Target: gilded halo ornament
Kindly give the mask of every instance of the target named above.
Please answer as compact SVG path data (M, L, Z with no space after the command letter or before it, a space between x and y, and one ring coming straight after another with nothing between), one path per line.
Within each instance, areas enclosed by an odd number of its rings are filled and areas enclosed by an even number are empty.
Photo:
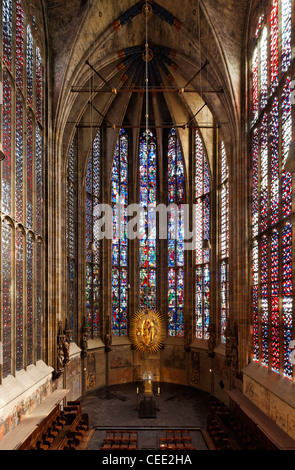
M163 342L165 338L163 318L159 312L151 310L142 310L135 313L131 321L130 335L130 339L134 347L138 350L142 352L155 353L163 347Z

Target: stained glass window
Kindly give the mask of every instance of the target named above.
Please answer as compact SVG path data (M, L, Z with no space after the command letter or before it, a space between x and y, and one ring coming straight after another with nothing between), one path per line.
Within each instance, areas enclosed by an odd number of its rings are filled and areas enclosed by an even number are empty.
M37 125L36 134L36 140L35 163L35 168L36 190L36 205L35 209L36 217L36 232L41 235L42 233L42 202L43 192L42 183L43 179L42 174L43 168L42 164L43 148L43 139L39 128Z
M36 50L36 116L39 122L42 122L42 96L43 92L42 88L43 84L42 82L43 78L42 61L41 53L39 47L37 47Z
M36 283L36 357L37 361L42 359L42 312L43 294L42 289L43 291L43 268L42 270L43 262L43 255L42 250L43 250L41 241L37 241L36 246L36 277L35 275Z
M147 308L152 310L156 310L157 304L157 278L156 274L157 264L157 244L156 215L155 211L157 202L157 151L156 140L152 131L147 131L142 134L140 141L139 155L140 175L140 204L143 210L140 217L140 304L140 308L144 309Z
M24 56L24 15L22 7L20 0L16 0L16 82L18 87L23 91L23 78Z
M268 121L267 116L265 113L264 115L261 128L261 205L260 209L261 215L261 229L262 231L266 229L268 225L268 204L269 200L268 195L269 171L268 139Z
M42 266L43 220L42 216L43 202L43 132L37 123L42 114L37 115L35 103L39 103L41 112L44 96L38 91L42 73L41 48L38 54L37 35L31 30L31 18L24 14L21 0L3 0L1 21L3 69L3 99L1 128L4 159L1 164L1 206L2 216L13 218L15 223L13 227L3 226L1 241L1 253L8 253L8 241L10 245L9 257L2 261L2 268L6 271L2 287L6 290L4 299L6 316L1 316L1 322L5 324L5 331L0 339L3 343L4 352L7 358L3 378L15 371L8 363L15 359L15 370L18 371L42 358L42 325L43 303ZM9 295L7 290L9 268L11 277ZM13 309L10 313L10 323L8 319L9 301ZM38 236L40 240L40 246L35 244ZM14 263L8 268L11 258ZM24 306L24 299L26 299L26 310Z
M268 240L266 235L264 235L261 244L260 256L261 260L261 323L261 331L262 329L261 338L262 343L261 350L262 348L261 360L264 365L268 366L268 329L269 325L268 312L269 305L268 294L269 290L268 283L268 278L269 274L268 272L269 268L268 259Z
M16 158L15 167L16 165L15 174L15 212L16 218L18 222L23 223L23 193L24 185L23 166L24 162L23 149L24 145L23 138L23 108L22 101L19 95L17 93L16 100L16 139L15 160Z
M274 100L271 112L270 148L271 156L271 200L270 204L271 218L271 223L272 225L276 224L279 220L279 194L280 190L279 185L279 144L279 104L277 96Z
M255 123L258 117L259 109L259 75L258 54L258 49L256 46L254 53L253 52L252 69L252 113L253 123Z
M291 60L291 25L292 13L290 0L273 0L269 12L269 35L266 27L260 34L258 42L253 49L253 61L255 62L257 54L257 46L260 53L261 78L254 87L253 94L257 94L256 85L262 99L261 108L263 112L257 115L257 119L252 129L252 303L253 325L253 359L276 372L292 378L292 365L289 360L290 351L289 347L293 332L292 312L293 308L293 244L292 216L293 196L293 175L285 172L284 167L287 158L292 135L291 81L289 74ZM271 56L265 61L268 47ZM270 69L269 80L264 71ZM267 98L266 92L267 88L271 91ZM255 82L251 79L253 88Z
M89 337L92 339L100 337L101 294L100 287L100 242L99 235L97 231L97 225L100 216L97 209L100 202L101 180L100 158L101 156L101 144L100 131L98 131L93 142L92 151L90 156L86 178L86 250L87 254L86 259L86 313L87 325L89 333ZM92 243L95 249L89 248Z
M181 337L184 336L184 268L185 264L184 257L184 215L183 211L184 195L184 167L181 148L174 128L169 135L168 148L168 203L173 209L169 212L168 229L168 321L169 335Z
M33 95L34 73L34 43L30 25L28 25L27 28L27 61L26 65L27 75L27 99L28 103L32 108L33 104Z
M251 113L252 127L258 119L260 112L263 111L267 103L269 92L268 74L269 74L268 34L268 30L263 17L261 17L257 29L255 46L252 57L251 68L251 88L252 92L251 101ZM270 67L272 76L274 80L272 83L273 89L276 85L277 76L278 72L278 68L276 60L277 54L277 43L278 37L276 27L277 26L276 19L277 19L275 6L274 5L273 14L273 19L271 25L273 32ZM274 0L275 3L278 0Z
M19 371L23 368L23 335L24 325L23 320L24 302L23 304L24 284L24 236L22 230L17 230L16 234L15 245L16 269L16 343L16 370Z
M32 114L29 108L27 111L27 196L26 200L27 204L27 227L31 230L33 227L33 179L34 175L33 160L33 121Z
M287 72L291 63L292 53L292 0L281 0L281 5L282 25L281 30L282 28L282 71L283 73Z
M227 158L224 144L222 141L221 146L221 258L227 258L229 254L229 194L228 175L228 171Z
M113 231L112 254L112 329L113 335L119 336L123 336L127 335L128 319L128 247L127 224L128 188L128 136L122 128L116 147L113 165L112 176L112 195L113 217Z
M271 24L270 43L271 57L270 62L271 68L270 75L271 91L273 92L278 84L279 62L279 56L278 58L279 50L279 41L278 18L278 0L273 0L273 3L271 11Z
M292 138L292 115L290 78L287 77L286 83L283 89L282 98L282 108L281 112L282 116L282 164L284 165L287 159L289 148ZM283 171L282 184L282 205L283 217L286 217L290 215L292 211L292 174Z
M264 14L260 16L257 27L255 35L256 39L258 39L261 31L262 26L264 19Z
M259 335L259 327L260 323L259 318L259 249L258 242L255 240L253 244L252 253L252 293L253 315L253 359L258 362L260 358Z
M282 314L283 324L282 328L283 332L283 369L284 373L287 377L292 378L293 367L289 360L289 356L291 352L289 345L292 340L293 326L293 293L292 270L292 261L293 251L292 242L293 238L292 231L292 225L291 221L287 221L282 233L282 263L283 301Z
M6 73L4 73L3 76L3 150L5 157L4 161L2 163L2 211L6 214L11 214L11 136L12 138L11 129L12 121L11 108L12 104L11 99L12 89Z
M2 23L3 31L3 60L8 69L11 70L12 62L12 33L13 35L12 28L12 0L3 0L3 25Z
M74 140L70 148L68 164L67 179L67 240L68 262L68 307L70 328L72 332L72 339L76 339L76 319L77 315L76 300L76 221L77 195L76 182L76 167L77 161L75 151L76 143Z
M261 39L260 60L260 105L262 110L266 106L268 95L268 40L267 27L265 26L262 31Z
M11 342L12 326L12 284L12 251L11 247L12 231L10 225L3 223L2 226L2 318L3 340L3 377L5 378L11 374L12 360L12 346Z
M29 233L27 240L26 260L27 270L27 365L33 364L34 344L34 329L33 331L34 325L33 326L34 319L33 313L34 305L34 270L33 247L34 243L32 234Z
M271 283L271 344L272 352L271 350L272 360L272 369L277 372L281 371L280 370L280 357L279 336L280 332L279 325L280 321L279 314L279 234L278 230L274 230L271 236L271 271L270 275Z
M209 249L203 249L203 244L205 240L210 241L211 213L210 196L210 174L206 155L202 139L198 130L196 130L195 139L195 229L196 251L196 268L195 305L196 327L196 337L200 339L208 339L208 330L210 319L210 261L211 257Z
M228 259L229 255L229 191L228 170L227 157L224 142L221 142L220 174L220 322L221 320L220 332L221 342L225 343L226 339L225 334L226 326L229 315L229 263Z
M258 135L258 131L259 130L255 129L252 139L252 237L257 236L259 231L259 157L258 150L259 152Z

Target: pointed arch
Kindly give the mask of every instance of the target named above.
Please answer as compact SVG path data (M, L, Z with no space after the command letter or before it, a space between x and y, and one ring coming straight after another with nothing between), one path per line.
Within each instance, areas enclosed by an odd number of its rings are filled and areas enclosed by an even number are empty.
M96 230L96 225L99 215L96 210L101 201L101 135L100 130L98 130L93 142L91 156L90 154L86 178L86 316L89 338L94 339L100 337L101 329L101 291L100 284L101 278L100 253L101 247L100 238Z

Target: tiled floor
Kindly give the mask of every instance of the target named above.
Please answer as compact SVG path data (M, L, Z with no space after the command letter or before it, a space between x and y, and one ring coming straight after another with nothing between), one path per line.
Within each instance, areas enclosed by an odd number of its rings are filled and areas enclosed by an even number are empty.
M137 408L137 401L136 384L124 384L93 392L81 398L83 409L89 415L90 427L96 429L88 450L95 450L100 449L107 430L129 429L138 431L138 449L154 449L158 448L160 438L165 436L165 430L172 429L189 429L194 446L199 450L204 450L208 448L199 429L205 429L210 399L209 395L197 390L172 384L161 384L161 391L160 400L155 396L157 407L159 407L156 418L140 418ZM138 402L143 398L140 393Z

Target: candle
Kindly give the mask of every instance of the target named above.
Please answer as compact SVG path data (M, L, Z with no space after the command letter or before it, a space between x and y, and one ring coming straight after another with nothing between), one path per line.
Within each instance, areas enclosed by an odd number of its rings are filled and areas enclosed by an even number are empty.
M137 388L137 394L139 394L139 388Z
M160 394L160 387L158 387L158 394Z

